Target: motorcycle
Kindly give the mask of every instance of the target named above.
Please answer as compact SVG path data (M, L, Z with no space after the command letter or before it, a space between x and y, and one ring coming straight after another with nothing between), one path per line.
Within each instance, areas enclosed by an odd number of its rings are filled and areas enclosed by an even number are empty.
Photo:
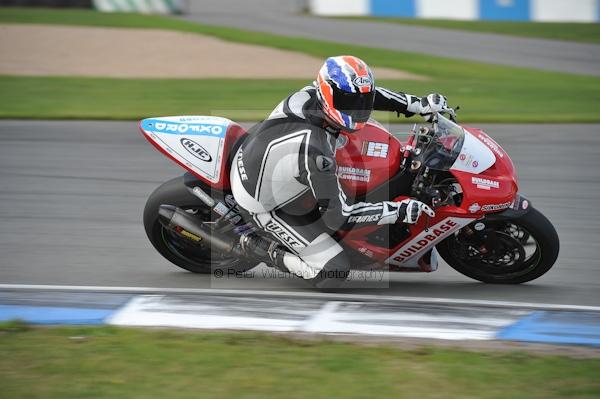
M455 112L449 108L446 118L442 113L434 115L430 124L415 126L404 141L396 137L373 119L362 129L352 134L340 133L336 147L337 175L347 196L358 201L394 201L407 194L435 208L435 217L422 216L416 224L376 225L330 232L349 254L353 269L385 268L394 271L433 272L437 269L439 255L454 269L471 278L487 283L515 284L531 281L543 275L555 264L559 251L559 238L551 222L519 192L515 168L508 154L483 130L457 125ZM254 268L258 262L240 250L238 244L241 235L253 229L250 220L237 205L230 188L229 173L235 153L248 134L239 124L225 118L206 116L179 116L143 119L138 125L145 138L161 152L187 170L185 174L164 183L151 194L144 209L144 227L150 242L161 255L176 265L194 273L213 273L216 269L241 272ZM269 242L268 233L257 231Z

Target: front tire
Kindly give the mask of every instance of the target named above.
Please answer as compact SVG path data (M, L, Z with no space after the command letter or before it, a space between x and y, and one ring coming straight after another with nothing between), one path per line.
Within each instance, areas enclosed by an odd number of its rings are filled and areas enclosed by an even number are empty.
M556 230L547 218L537 210L532 208L525 214L517 219L497 221L483 221L486 227L484 231L467 234L468 230L463 228L459 233L448 238L439 244L437 248L441 256L452 268L469 277L486 283L505 284L517 284L527 282L538 278L547 272L554 264L559 254L559 240ZM491 231L495 234L495 245L493 251L482 251L480 244L487 237L486 233Z
M254 267L255 263L224 255L214 250L207 245L193 243L168 230L159 222L158 215L159 206L163 204L173 205L193 214L204 221L211 221L211 210L195 196L191 193L185 185L183 176L169 180L164 183L153 192L148 199L144 211L143 220L146 233L153 246L161 255L172 263L184 269L194 273L209 274L220 269L219 275L229 275L228 271L243 272Z

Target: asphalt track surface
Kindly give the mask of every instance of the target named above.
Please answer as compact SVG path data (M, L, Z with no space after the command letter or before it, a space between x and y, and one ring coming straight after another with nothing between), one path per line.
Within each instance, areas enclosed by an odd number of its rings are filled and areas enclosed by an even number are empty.
M146 198L162 182L181 174L182 170L148 144L138 131L134 122L44 121L0 121L0 284L39 284L181 288L210 288L299 291L311 291L302 280L290 278L271 278L259 270L250 276L223 278L188 273L170 264L155 251L145 237L141 217ZM516 164L522 190L555 225L561 238L561 253L555 268L535 282L518 286L492 286L470 280L443 264L437 272L430 274L411 274L393 273L385 276L382 284L375 275L363 288L346 289L343 293L530 302L581 305L600 305L600 267L598 241L600 234L600 177L598 173L600 149L600 125L484 125L485 129L507 150ZM406 126L394 126L392 131L406 131Z
M425 27L402 25L391 23L329 19L300 14L304 0L221 0L217 2L209 0L195 0L190 3L190 14L184 18L206 24L232 27L293 37L301 37L380 48L427 54L451 58L489 63L587 75L600 75L600 45L553 40L526 38Z

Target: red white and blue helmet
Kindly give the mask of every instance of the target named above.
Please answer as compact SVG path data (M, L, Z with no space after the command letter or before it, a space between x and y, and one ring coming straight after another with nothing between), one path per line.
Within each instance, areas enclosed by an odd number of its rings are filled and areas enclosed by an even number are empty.
M328 58L320 70L317 79L317 95L323 110L328 119L341 129L349 131L356 131L364 127L372 112L375 95L375 83L372 71L365 62L355 56L338 56Z

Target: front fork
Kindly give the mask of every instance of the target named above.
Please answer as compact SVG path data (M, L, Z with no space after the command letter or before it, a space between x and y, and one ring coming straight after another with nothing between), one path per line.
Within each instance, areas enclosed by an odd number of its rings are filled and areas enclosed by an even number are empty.
M477 220L461 229L460 233L465 235L468 240L475 245L479 253L483 256L492 255L500 248L500 241L498 238L497 229L493 228L489 228L489 223L508 221L520 218L528 212L531 208L531 202L524 196L517 194L511 206L502 212L486 214L483 218Z

